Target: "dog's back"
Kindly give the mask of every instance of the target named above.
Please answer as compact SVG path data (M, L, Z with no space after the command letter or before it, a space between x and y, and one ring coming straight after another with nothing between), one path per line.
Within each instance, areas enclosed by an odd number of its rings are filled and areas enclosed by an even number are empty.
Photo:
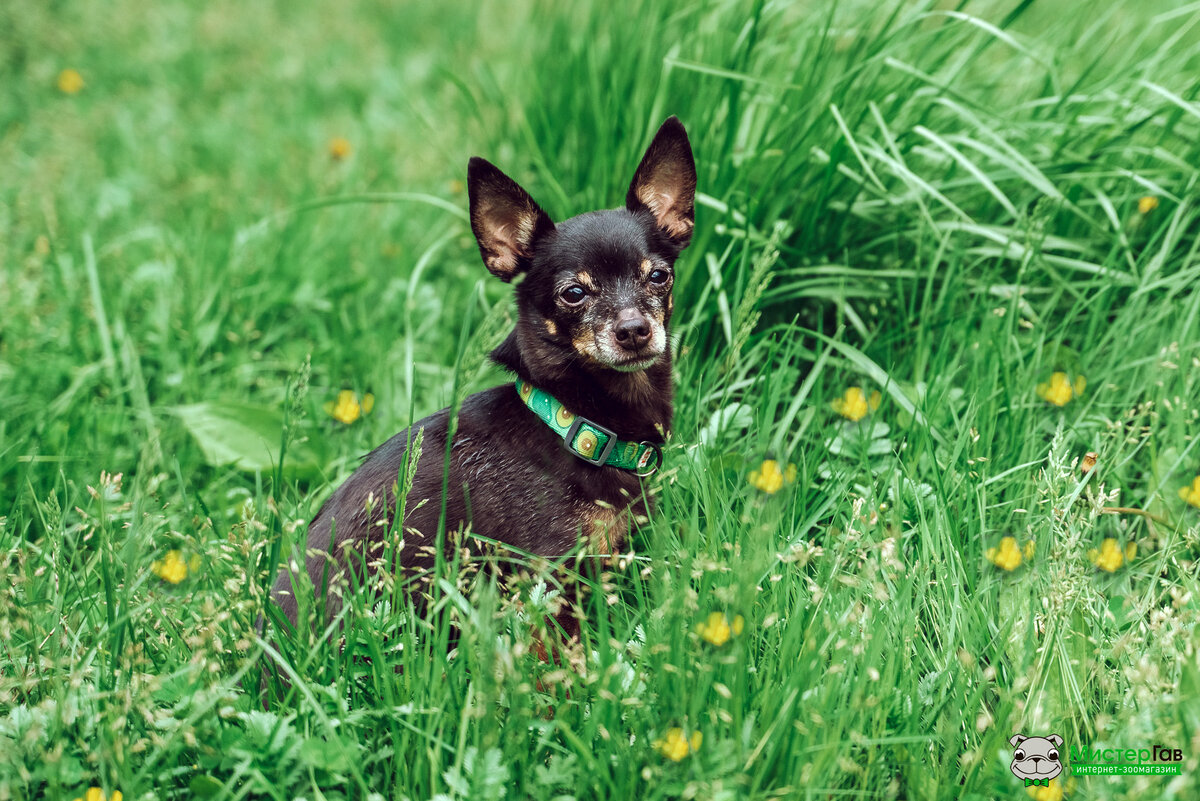
M327 500L308 527L305 568L313 587L325 598L326 617L336 616L342 607L341 595L351 584L369 581L387 551L388 538L415 590L435 565L443 482L446 474L446 547L451 548L467 525L474 534L503 543L518 552L556 558L572 551L582 534L598 554L618 549L629 529L629 513L644 514L638 477L626 471L600 470L570 456L550 428L530 416L511 385L506 384L468 397L461 407L447 472L444 468L449 411L440 411L396 435L372 452L346 482ZM412 434L420 428L423 441L405 506L402 526L394 525L396 496ZM292 623L296 622L298 606L290 570L278 575L271 594Z

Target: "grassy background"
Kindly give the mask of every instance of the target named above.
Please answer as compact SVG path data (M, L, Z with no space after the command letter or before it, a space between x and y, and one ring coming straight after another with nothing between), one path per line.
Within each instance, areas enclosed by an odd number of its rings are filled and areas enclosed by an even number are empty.
M132 798L996 798L1022 794L1008 768L1011 733L1060 733L1069 745L1182 748L1184 777L1083 778L1045 790L1045 798L1191 798L1200 751L1200 667L1196 629L1200 513L1178 494L1199 472L1200 308L1196 194L1200 154L1200 7L1170 3L767 3L763 2L439 4L152 3L121 0L0 6L0 798L77 798L93 784ZM583 636L568 670L539 662L529 649L538 613L556 604L554 577L531 573L503 595L482 575L443 582L428 619L362 601L344 648L321 639L276 642L293 683L282 698L257 687L263 647L254 630L276 553L288 553L324 497L374 444L466 391L504 380L482 357L512 317L507 290L484 272L463 215L466 158L483 154L518 179L557 218L619 202L650 133L671 112L689 127L701 176L697 231L676 283L679 404L655 519L592 584ZM1060 409L1038 399L1034 387L1059 369L1088 377L1086 393ZM859 424L842 420L829 405L851 385L881 392L881 406ZM323 411L342 389L374 393L375 409L348 426ZM796 481L769 495L748 481L769 455L796 466ZM744 618L744 631L716 647L695 630L713 611ZM653 745L675 727L703 735L699 749L675 763ZM1010 573L985 557L1007 535L1036 553ZM1109 537L1138 554L1110 574L1088 558ZM150 568L171 549L193 563L184 582L165 583ZM75 95L55 88L66 67L85 80ZM351 143L348 158L330 156L334 136ZM1077 463L1090 450L1100 459L1085 477ZM463 633L453 653L444 646L452 623Z

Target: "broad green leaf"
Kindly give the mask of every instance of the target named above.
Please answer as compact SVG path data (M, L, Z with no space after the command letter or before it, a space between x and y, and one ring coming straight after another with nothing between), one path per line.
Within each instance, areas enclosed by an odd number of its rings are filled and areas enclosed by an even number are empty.
M189 783L189 788L195 798L211 798L217 796L223 789L223 784L219 781L211 776L206 774L199 774L192 777Z
M207 402L170 408L170 412L179 417L201 448L207 463L214 467L232 465L241 470L267 472L273 470L278 461L281 434L284 422L282 412L249 404L225 402ZM290 444L283 470L290 475L312 475L318 472L324 461L311 441Z

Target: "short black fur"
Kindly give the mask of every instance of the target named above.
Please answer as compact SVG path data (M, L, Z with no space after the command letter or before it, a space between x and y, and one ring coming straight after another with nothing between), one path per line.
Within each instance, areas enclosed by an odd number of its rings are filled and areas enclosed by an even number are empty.
M516 289L518 319L514 329L492 355L494 361L561 401L567 409L613 430L621 439L662 443L671 425L673 385L668 333L675 260L692 237L696 169L684 126L673 116L661 126L631 181L625 208L585 213L555 225L527 193L492 164L474 157L467 170L472 226L486 267L505 282L524 275ZM633 523L648 513L640 478L628 469L590 465L564 449L562 439L524 405L512 383L469 396L462 405L450 454L446 531L465 529L538 556L557 557L573 551L583 538L589 553L604 554L619 550ZM304 567L313 586L324 595L327 619L339 614L351 571L370 588L394 513L395 488L413 431L406 429L376 449L322 507L309 525ZM445 409L414 424L425 437L403 516L402 570L418 577L434 564L449 417ZM272 597L294 625L299 611L291 574L284 568L273 586Z

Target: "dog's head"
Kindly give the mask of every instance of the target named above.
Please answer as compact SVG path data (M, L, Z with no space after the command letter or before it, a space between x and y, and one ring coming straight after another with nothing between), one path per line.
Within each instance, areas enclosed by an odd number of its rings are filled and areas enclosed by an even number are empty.
M1022 779L1051 779L1062 773L1063 767L1060 758L1059 748L1064 740L1055 734L1044 737L1028 737L1015 733L1008 742L1016 748L1010 768L1013 774Z
M487 269L506 282L523 275L517 290L518 316L517 339L523 358L550 365L580 365L592 371L636 372L650 368L666 354L675 260L692 238L696 170L688 137L678 118L670 117L659 129L634 175L623 208L585 213L555 225L524 189L489 162L476 157L470 160L468 175L471 224Z

